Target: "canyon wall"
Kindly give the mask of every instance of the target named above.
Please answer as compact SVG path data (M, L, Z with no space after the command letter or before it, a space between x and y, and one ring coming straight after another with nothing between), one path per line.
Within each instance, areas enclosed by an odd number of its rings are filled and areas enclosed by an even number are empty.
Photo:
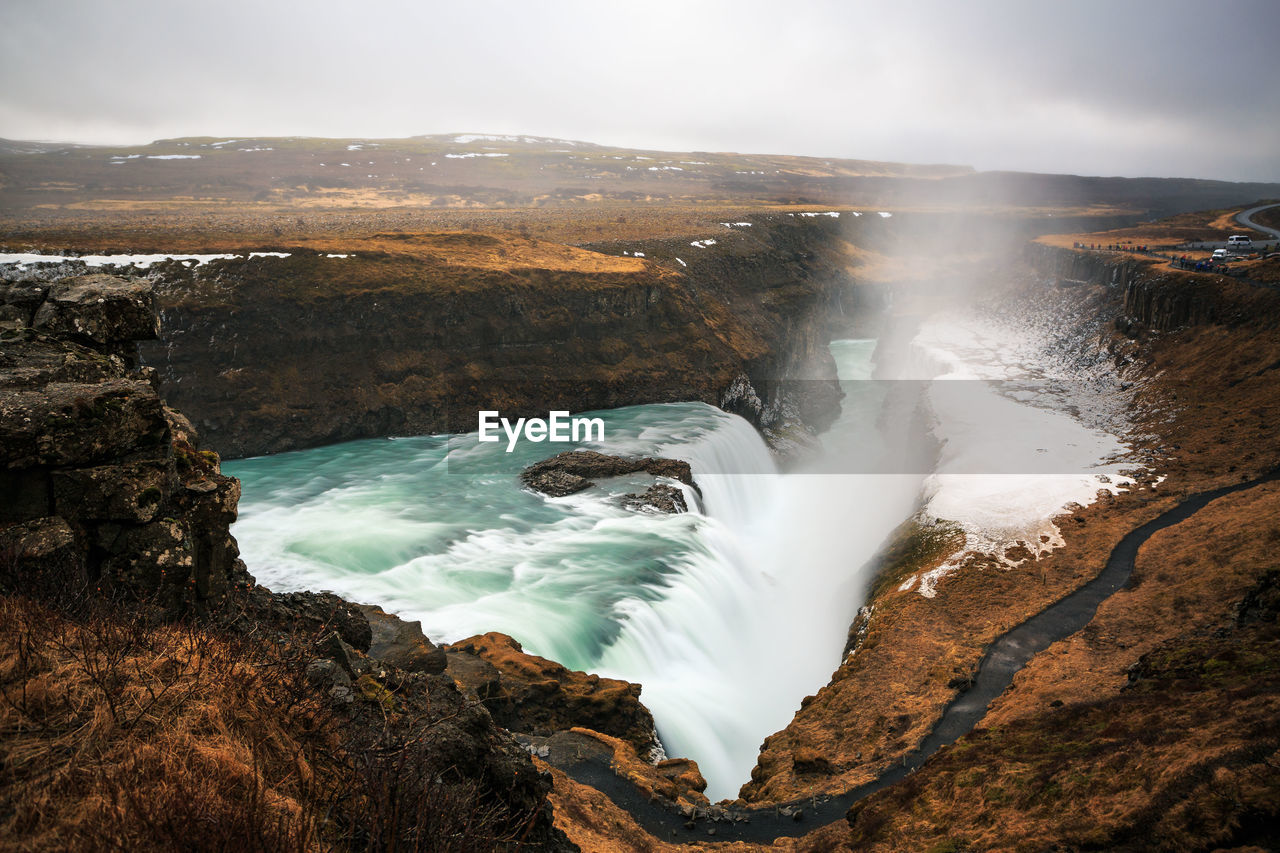
M966 684L987 642L1093 577L1117 537L1144 519L1160 492L1141 486L1077 512L1062 526L1069 547L1013 568L979 560L950 576L933 600L898 588L901 580L941 564L960 543L948 529L904 526L881 553L879 575L852 630L845 658L829 684L807 699L786 728L766 738L757 765L740 796L751 802L772 802L816 793L837 794L870 780L903 758L931 731L942 710ZM1095 253L1031 243L1016 274L1018 288L1001 299L1003 308L1067 318L1070 330L1057 350L1065 360L1112 360L1134 387L1135 454L1153 466L1146 476L1165 475L1173 489L1227 484L1266 472L1274 463L1274 427L1280 407L1275 376L1280 367L1280 291L1225 277L1171 269L1166 261L1121 253Z
M446 671L447 660L414 623L322 593L274 594L253 584L228 528L236 518L240 481L220 474L218 454L201 450L193 427L157 395L154 370L138 366L133 342L159 334L151 285L139 279L97 274L41 283L0 281L0 611L6 615L4 691L12 737L5 746L6 796L11 802L40 804L29 819L8 822L3 831L19 845L93 850L112 837L131 850L189 848L191 827L206 822L228 838L255 837L268 847L366 848L373 838L519 838L525 850L577 850L552 824L549 776ZM599 692L631 713L626 722L653 728L633 697L638 688L565 674L561 715L600 710ZM207 764L209 755L238 756L220 771ZM15 760L19 752L43 757L39 762ZM260 826L252 836L227 827Z
M99 274L72 278L47 285L0 282L0 494L0 560L31 583L45 582L59 587L120 588L155 598L160 605L173 611L216 605L229 591L250 581L227 526L235 519L239 481L220 475L218 455L200 451L197 435L186 419L162 403L149 370L137 370L133 341L158 335L152 293L145 282Z
M217 261L194 269L170 262L152 272L161 309L163 338L142 348L143 361L157 369L164 396L188 415L209 442L227 457L257 455L364 437L475 430L478 409L499 409L507 416L544 415L551 409L587 410L653 402L700 400L738 411L764 429L782 430L800 422L819 429L837 413L839 395L821 316L838 289L849 287L847 259L841 255L840 222L777 216L724 236L710 249L689 246L689 240L651 241L635 256L603 243L591 251L515 237L473 234L377 235L375 249L345 256L295 248L287 256Z
M1186 327L1217 325L1232 328L1268 319L1278 300L1278 291L1225 276L1196 273L1172 268L1165 259L1123 253L1082 251L1033 243L1026 248L1027 259L1038 272L1060 285L1091 284L1105 287L1119 302L1116 329L1127 333L1145 329L1167 332Z
M797 789L808 780L786 772L815 741L805 733L869 732L863 753L895 760L931 726L937 712L928 708L924 728L911 707L932 690L935 710L955 695L952 683L965 686L992 624L1008 627L1046 603L1045 588L1065 590L1098 572L1122 538L1198 491L1244 485L1155 534L1137 550L1132 575L1080 631L1037 654L990 707L978 727L897 785L854 804L843 841L850 849L1220 849L1273 846L1277 781L1274 743L1251 718L1277 714L1276 667L1248 667L1238 662L1275 660L1275 618L1256 616L1259 601L1275 594L1274 543L1278 540L1275 483L1256 483L1280 464L1275 428L1280 411L1280 290L1227 277L1171 269L1165 260L1033 245L1026 254L1039 278L1027 291L1036 306L1079 321L1120 368L1134 395L1126 413L1133 421L1132 442L1159 481L1137 486L1060 519L1066 546L1033 564L954 574L931 603L895 592L892 563L858 627L853 657L786 731L768 739L757 787ZM936 649L924 664L887 666L882 661L918 640L925 626ZM837 772L848 766L850 749L818 745ZM883 702L867 689L876 683L893 683L893 703ZM954 671L920 672L935 661L956 664ZM1250 780L1224 795L1217 780ZM878 710L882 734L863 719Z

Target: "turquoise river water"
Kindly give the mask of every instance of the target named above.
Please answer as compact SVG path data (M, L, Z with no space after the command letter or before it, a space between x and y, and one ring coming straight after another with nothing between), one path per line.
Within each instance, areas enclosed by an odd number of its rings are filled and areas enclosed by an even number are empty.
M691 513L660 515L625 510L617 496L644 489L647 478L619 478L573 496L553 500L521 489L517 476L522 467L569 446L520 442L510 454L501 443L481 444L468 435L367 440L227 463L223 468L243 483L240 519L233 528L250 569L262 584L277 590L324 589L421 621L428 637L444 643L489 630L510 634L533 652L574 668L639 682L668 753L698 759L713 798L733 795L749 774L762 739L788 722L804 695L817 691L838 664L845 633L860 601L863 565L889 530L914 509L920 478L878 475L778 474L764 442L745 420L700 403L635 406L593 414L606 420L605 441L581 445L609 453L665 456L689 460L703 497L687 492ZM848 395L840 421L822 439L830 445L875 443L881 388L868 379L874 340L851 340L831 344Z
M819 690L839 664L848 628L865 596L871 559L888 534L913 513L950 520L966 532L966 549L1000 555L1014 541L1039 554L1062 543L1052 519L1066 507L1127 486L1123 425L1101 428L1108 402L1124 401L1106 369L1072 367L1053 346L1056 317L953 312L925 320L896 365L877 365L878 376L930 383L870 382L874 340L844 340L830 344L846 396L838 422L821 436L822 450L807 469L780 475L759 434L741 418L700 403L637 406L597 413L605 422L605 440L582 445L614 454L667 456L689 461L703 497L686 490L690 513L661 515L625 510L618 496L645 488L648 478L621 478L569 497L552 499L522 489L517 476L524 467L573 445L521 442L508 454L505 442L478 443L475 434L368 440L230 463L223 468L243 482L240 519L233 528L250 571L273 590L330 590L420 621L429 638L445 643L490 630L512 635L529 651L578 669L640 683L667 753L697 759L713 800L733 796L748 778L763 739L787 724L805 696ZM927 411L932 443L927 464L882 468L923 473L865 473L910 445L907 411ZM1084 409L1075 399L1000 383L1057 378L1068 390L1099 389ZM899 587L929 597L960 562L949 562Z

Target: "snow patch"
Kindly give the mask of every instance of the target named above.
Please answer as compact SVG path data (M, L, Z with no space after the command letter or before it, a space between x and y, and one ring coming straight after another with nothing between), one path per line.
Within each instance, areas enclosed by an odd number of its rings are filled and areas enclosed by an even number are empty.
M697 248L706 248L717 243L718 242L714 239L709 238L704 240L691 242L690 245Z
M532 144L549 144L577 146L575 141L553 138L541 138L529 136L469 134L454 136L452 141L456 144L468 144L479 141L502 142Z
M16 264L19 270L24 270L32 265L71 262L80 262L90 267L115 266L133 266L139 269L145 269L158 262L169 260L174 260L198 266L216 260L232 259L242 257L236 254L136 254L68 256L33 253L0 253L0 264ZM271 252L251 252L248 258L269 257L290 258L288 253Z
M443 155L447 158L452 159L467 159L481 157L505 157L510 156L505 153L487 152L465 152L467 153L455 154L450 153Z
M165 155L147 155L146 159L167 160L178 160L201 159L203 155L173 154L169 154Z

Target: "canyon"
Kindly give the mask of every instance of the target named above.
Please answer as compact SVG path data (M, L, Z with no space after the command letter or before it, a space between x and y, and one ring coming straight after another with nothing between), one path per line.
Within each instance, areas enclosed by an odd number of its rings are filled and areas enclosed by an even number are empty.
M1050 227L1041 220L1003 230L938 215L855 216L847 207L838 218L817 210L738 211L727 226L715 215L632 238L559 243L509 232L381 231L203 247L288 255L157 265L134 276L42 281L85 269L19 273L5 290L6 493L5 536L22 572L37 563L137 590L161 590L168 610L216 610L219 602L249 595L260 623L321 626L315 677L326 697L352 697L339 713L355 719L393 697L425 696L468 713L469 760L489 797L509 789L548 849L663 849L672 837L654 837L621 806L657 797L672 804L678 844L733 839L734 820L763 807L783 817L781 837L741 836L779 849L960 849L1048 845L1124 848L1150 832L1169 845L1242 845L1263 838L1274 807L1275 697L1273 541L1277 488L1266 483L1224 495L1153 537L1138 552L1130 584L1103 602L1087 627L1038 654L994 701L978 726L903 780L854 804L845 821L818 806L903 766L972 679L987 648L999 637L1091 580L1126 533L1168 511L1189 494L1258 481L1280 465L1273 433L1280 406L1280 296L1269 287L1177 270L1155 260L1025 241ZM409 622L341 602L256 593L227 533L239 489L206 446L231 459L362 438L471 430L481 406L520 416L697 400L746 417L785 464L797 466L842 406L829 340L858 333L879 338L884 356L910 333L925 305L994 303L1013 316L1046 316L1063 358L1111 364L1133 392L1134 442L1146 468L1131 485L1057 519L1065 544L1034 559L965 551L954 528L913 518L880 546L873 581L833 676L765 743L737 802L711 805L698 766L681 757L654 759L653 725L637 685L568 670L495 633L436 646ZM85 333L98 294L135 312L124 332ZM573 767L585 757L626 785L596 783ZM907 582L954 562L928 598ZM1147 736L1176 705L1180 736ZM39 399L41 429L66 419L70 431L42 433L26 426ZM154 333L153 307L161 324L135 364L128 342ZM1180 768L1144 786L1133 780L1154 768ZM1107 759L1097 743L1116 744L1121 758Z

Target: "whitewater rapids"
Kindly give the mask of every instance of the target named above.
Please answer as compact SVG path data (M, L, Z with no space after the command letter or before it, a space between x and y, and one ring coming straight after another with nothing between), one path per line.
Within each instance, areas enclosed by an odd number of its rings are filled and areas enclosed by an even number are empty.
M419 621L432 640L449 643L487 630L510 634L529 651L577 669L640 683L667 753L697 760L713 800L733 797L749 776L763 738L787 725L804 696L818 691L839 664L847 632L871 580L871 559L895 526L916 514L958 522L974 547L996 547L1057 533L1048 520L1070 501L1090 502L1107 471L1121 481L1114 459L1125 449L1118 440L1062 411L1068 405L1052 394L1017 394L978 382L928 382L924 396L938 464L881 464L901 451L901 383L870 381L875 341L854 339L831 344L846 395L840 420L822 438L825 453L810 469L781 475L757 432L742 419L700 403L649 405L585 414L605 420L605 440L581 446L608 453L673 457L689 461L703 498L684 487L690 513L664 515L627 511L619 498L650 483L645 475L617 478L566 498L548 498L520 489L517 475L525 466L569 447L521 442L512 454L469 435L368 440L226 464L225 470L243 481L241 516L233 530L252 573L270 589L327 589ZM1010 378L1036 374L1034 336L967 318L925 323L890 379ZM990 472L980 452L1035 460L1050 442L1068 449L1055 461L1066 473ZM918 590L929 596L944 572L920 580ZM991 418L1013 427L991 437Z

